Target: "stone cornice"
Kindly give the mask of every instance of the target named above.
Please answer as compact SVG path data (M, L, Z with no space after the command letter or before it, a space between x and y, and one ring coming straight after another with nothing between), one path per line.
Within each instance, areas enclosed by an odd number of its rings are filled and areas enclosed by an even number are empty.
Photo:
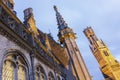
M15 30L14 32L11 28L7 27L6 26L4 23L3 24L1 20L0 22L0 34L1 34L14 42L20 46L28 51L31 51L32 50L32 46L28 44L28 42L23 39L17 34L16 35Z

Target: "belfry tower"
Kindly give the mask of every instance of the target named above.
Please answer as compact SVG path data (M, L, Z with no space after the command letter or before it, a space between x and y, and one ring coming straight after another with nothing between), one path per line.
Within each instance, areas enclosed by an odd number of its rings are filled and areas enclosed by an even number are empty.
M93 30L91 27L89 27L85 29L84 32L84 33L88 39L90 43L90 48L93 54L96 58L100 66L100 68L104 76L105 80L120 80L120 65L116 59L115 61L115 59L110 52L108 48L103 41L98 39Z
M83 59L77 46L76 41L75 43L76 36L72 29L68 27L67 23L66 23L58 11L56 6L54 6L54 9L56 13L56 15L58 26L59 31L58 35L60 43L65 47L66 47L70 60L70 62L72 66L71 65L74 76L75 74L76 80L91 80L91 77L87 69Z

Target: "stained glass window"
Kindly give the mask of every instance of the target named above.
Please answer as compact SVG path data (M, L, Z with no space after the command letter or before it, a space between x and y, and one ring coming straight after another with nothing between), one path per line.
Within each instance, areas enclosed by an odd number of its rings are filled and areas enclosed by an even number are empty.
M25 72L25 68L21 66L19 66L18 69L18 80L26 80Z
M60 80L60 78L61 77L57 76L57 80Z
M45 80L44 74L42 73L41 72L40 79L41 80Z
M2 80L14 80L14 67L12 62L10 61L5 61L4 63L2 73L3 71Z
M36 80L39 80L39 74L37 72L35 75Z
M23 58L21 56L13 54L14 55L8 55L5 59L3 66L2 73L2 80L27 80L27 68L26 70L27 66L23 60Z
M40 66L39 65L36 69L36 80L46 80L44 69Z
M49 72L48 75L48 80L55 80L53 75L52 72Z

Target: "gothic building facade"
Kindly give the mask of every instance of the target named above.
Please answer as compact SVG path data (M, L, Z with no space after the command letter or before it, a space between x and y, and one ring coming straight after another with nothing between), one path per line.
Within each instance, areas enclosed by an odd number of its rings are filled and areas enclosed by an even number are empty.
M83 59L82 57L75 41L76 36L72 29L68 27L68 26L65 22L55 6L54 7L55 13L56 11L56 16L59 30L58 35L60 43L57 43L50 34L45 33L40 30L36 27L35 21L33 13L32 8L28 8L24 10L24 22L22 22L17 18L16 13L14 10L14 1L12 0L0 0L0 80L91 80L91 77L87 69Z

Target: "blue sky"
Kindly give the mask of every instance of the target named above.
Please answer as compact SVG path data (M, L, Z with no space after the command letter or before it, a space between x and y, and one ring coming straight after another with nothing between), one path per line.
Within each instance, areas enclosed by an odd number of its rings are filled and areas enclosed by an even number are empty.
M53 9L53 5L55 5L57 6L59 11L63 17L64 19L68 24L68 26L72 28L77 35L77 37L76 41L83 57L91 75L92 77L93 75L93 80L103 80L103 78L100 72L98 63L97 62L95 58L89 48L89 43L87 39L83 33L83 30L88 26L92 26L92 27L94 30L99 39L101 38L107 45L115 58L120 61L120 38L120 0L15 0L15 10L17 11L17 15L23 22L23 10L29 7L32 7L34 12L34 15L36 22L37 27L44 32L48 33L51 32L56 41L57 39L58 41L57 36L58 31L57 26L55 13Z

